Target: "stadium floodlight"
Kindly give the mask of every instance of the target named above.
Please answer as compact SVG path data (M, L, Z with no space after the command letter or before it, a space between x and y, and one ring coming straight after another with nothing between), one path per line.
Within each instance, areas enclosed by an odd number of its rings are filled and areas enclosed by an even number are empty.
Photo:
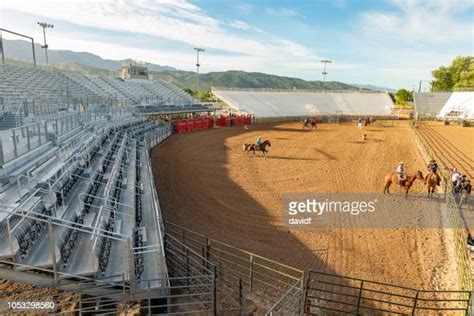
M332 63L332 61L327 59L323 60L320 60L322 61L320 62L324 64L324 68L322 73L323 77L323 83L322 88L324 94L325 91L325 79L327 74L328 74L326 70L327 65L328 63Z
M46 36L45 29L48 28L54 28L54 26L53 24L49 24L44 22L37 22L38 25L43 28L44 42L44 46L41 47L45 49L46 66L47 65L49 65L48 56L48 46L46 40Z
M196 65L197 69L197 95L199 92L200 86L199 69L200 66L199 57L200 52L204 52L206 51L202 48L196 47L193 49L196 50L197 56L197 61Z

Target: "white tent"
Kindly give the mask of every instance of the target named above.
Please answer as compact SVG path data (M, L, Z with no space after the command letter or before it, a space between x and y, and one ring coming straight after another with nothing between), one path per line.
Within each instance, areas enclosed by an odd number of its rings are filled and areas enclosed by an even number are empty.
M474 119L474 92L453 92L452 94L443 107L439 113L440 118L450 117L454 117Z

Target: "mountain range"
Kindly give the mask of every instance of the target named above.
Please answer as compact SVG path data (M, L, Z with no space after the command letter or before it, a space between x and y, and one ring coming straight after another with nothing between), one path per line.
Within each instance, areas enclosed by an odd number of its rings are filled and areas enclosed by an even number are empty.
M199 84L200 90L207 90L213 86L239 88L299 89L322 90L323 81L309 81L301 79L255 72L249 72L230 70L230 71L202 73L199 77ZM118 60L104 59L97 55L87 52L79 52L68 50L58 50L48 49L48 62L58 68L96 75L118 75L118 70L123 63L130 63L131 59ZM198 85L198 78L195 72L179 70L173 67L146 62L151 78L170 81L181 87L196 90ZM9 59L33 62L31 43L23 40L9 40L3 39L3 47L5 55ZM325 90L365 90L392 91L392 89L370 85L348 84L336 81L329 81L325 83ZM36 63L45 64L45 56L40 44L35 44Z

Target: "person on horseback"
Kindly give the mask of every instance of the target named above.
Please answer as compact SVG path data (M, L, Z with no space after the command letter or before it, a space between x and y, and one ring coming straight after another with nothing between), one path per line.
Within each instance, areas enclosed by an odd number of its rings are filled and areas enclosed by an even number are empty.
M437 162L433 159L431 159L429 165L427 167L429 172L433 173L436 177L438 187L440 185L441 177L437 174L438 166Z
M453 168L451 172L451 179L453 188L455 187L458 179L461 175L457 170L456 168Z
M463 183L463 188L462 188L466 193L470 195L472 191L472 186L470 182L470 180L466 180L464 184Z
M401 187L406 179L404 167L404 163L403 162L399 162L396 168L396 172L398 176L398 185Z
M255 144L257 149L259 149L261 144L261 137L259 137L256 139L256 143Z

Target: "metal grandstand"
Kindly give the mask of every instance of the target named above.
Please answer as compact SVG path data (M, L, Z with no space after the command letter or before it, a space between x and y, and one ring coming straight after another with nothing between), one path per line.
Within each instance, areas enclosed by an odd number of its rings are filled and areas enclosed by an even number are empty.
M326 92L326 93L310 91L276 91L244 90L224 89L212 88L214 95L225 102L231 107L237 110L245 111L259 117L275 117L296 116L323 115L326 113L339 113L342 115L352 115L389 116L392 114L393 102L387 93L371 92L355 92L351 91L341 92Z
M110 107L119 108L143 106L196 106L195 100L178 87L170 83L162 81L141 80L137 79L125 80L115 78L94 76L87 76L77 73L61 71L53 68L34 67L27 63L22 63L21 66L11 65L0 65L0 129L9 128L22 125L28 122L28 117L32 120L57 114L59 112L86 110L90 110L94 107L106 105Z

